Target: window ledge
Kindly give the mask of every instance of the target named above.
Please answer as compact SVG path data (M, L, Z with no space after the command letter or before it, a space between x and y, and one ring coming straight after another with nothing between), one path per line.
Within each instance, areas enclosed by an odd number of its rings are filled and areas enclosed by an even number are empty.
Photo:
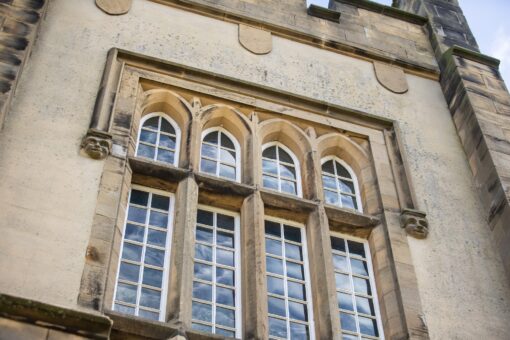
M256 187L245 184L214 176L203 173L195 173L194 177L200 189L203 189L208 191L212 191L217 194L223 195L224 194L246 197L254 193Z
M369 236L371 229L380 223L380 219L371 215L364 214L354 210L342 208L336 206L325 204L325 210L329 221L333 228L339 231L347 231L353 233L358 236Z
M141 175L148 176L164 180L166 181L177 182L189 176L190 172L189 170L182 169L169 164L164 163L143 158L130 156L128 159L129 160L129 164L133 172Z
M292 195L282 193L267 189L261 188L260 191L261 197L265 205L265 209L271 212L271 211L278 217L293 220L300 222L305 223L310 212L314 211L318 207L318 203L313 201L302 198Z

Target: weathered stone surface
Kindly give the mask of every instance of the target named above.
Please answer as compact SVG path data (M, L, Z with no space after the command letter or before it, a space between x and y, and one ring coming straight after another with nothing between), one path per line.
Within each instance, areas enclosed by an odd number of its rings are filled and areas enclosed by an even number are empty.
M96 0L96 5L102 10L106 13L112 15L119 15L126 14L130 9L132 4L132 0Z
M272 46L272 39L271 32L260 29L242 24L239 24L239 41L241 45L249 51L255 54L267 54L271 52Z
M400 218L401 222L401 227L405 229L408 234L414 237L419 239L426 238L429 232L428 227L428 223L426 219L426 213L412 209L404 209L401 214Z
M377 79L381 85L390 91L399 94L405 93L409 90L406 78L404 71L400 68L392 66L378 62L374 62L374 69Z

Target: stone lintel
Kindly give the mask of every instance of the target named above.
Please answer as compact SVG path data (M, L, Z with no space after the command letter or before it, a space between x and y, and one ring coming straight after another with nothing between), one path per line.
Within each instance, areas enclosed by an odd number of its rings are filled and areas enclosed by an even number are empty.
M340 21L341 13L337 11L313 4L311 4L308 8L307 13L312 16L338 23Z

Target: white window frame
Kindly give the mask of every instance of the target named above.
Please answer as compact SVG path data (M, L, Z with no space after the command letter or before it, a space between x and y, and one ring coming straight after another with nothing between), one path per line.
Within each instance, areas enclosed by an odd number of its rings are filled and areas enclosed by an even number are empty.
M234 217L234 240L235 244L234 255L234 272L235 278L234 282L235 286L235 338L242 338L242 289L241 266L241 249L240 226L240 214L236 212L202 204L197 204L197 210L203 210L229 216ZM216 290L216 271L213 269L212 278L213 287L212 296L212 301L211 301L213 320L216 320L215 316L216 308L215 294ZM196 233L197 221L194 226L193 241L193 250L196 243ZM214 247L216 247L216 233L213 233L213 237ZM216 259L213 259L212 263L214 263L214 268L217 268L217 264ZM215 323L211 323L211 327L215 330ZM214 230L217 231L217 226L215 222ZM193 254L193 265L195 262L195 257ZM192 284L195 279L194 274L193 275Z
M261 149L261 162L260 166L261 172L261 181L262 187L267 188L265 189L274 190L263 186L263 174L264 176L262 161L264 158L262 155L264 151L268 148L273 146L277 146L282 149L289 154L292 159L294 163L294 167L296 172L296 196L302 198L302 185L300 167L300 162L292 151L287 147L281 143L277 141L272 141L274 142L269 142L263 145ZM284 194L293 195L289 193L281 191L281 183L282 179L280 176L280 171L278 166L277 173L278 187L277 191ZM278 165L280 161L277 153L277 159L275 160Z
M231 140L234 145L236 156L236 161L235 165L236 175L235 181L240 183L241 179L241 148L239 143L237 139L227 130L220 126L209 128L203 131L201 135L200 150L199 167L199 171L202 172L201 162L202 158L202 147L204 140L205 136L212 132L216 131L220 132L224 134ZM221 162L220 157L221 142L221 138L219 135L218 146L217 144L218 152L217 158L215 161L217 165L216 172L215 176L227 180L231 180L231 179L224 177L219 176ZM208 173L204 172L202 173L213 175Z
M321 173L321 182L323 191L325 191L325 188L322 177L323 176L323 172L322 168L323 164L330 160L332 160L339 163L347 170L351 177L354 187L357 207L356 211L363 213L363 208L361 202L361 198L359 184L358 180L356 175L350 166L344 161L337 156L331 155L332 156L327 156L321 159L321 165L320 169ZM335 181L337 181L339 177L335 173ZM337 187L337 189L337 195L339 192ZM339 208L340 207L344 208L340 204ZM337 204L333 206L338 206Z
M375 314L379 335L378 337L375 337L367 335L360 335L360 338L383 340L385 339L381 316L377 291L372 263L372 259L369 245L368 240L337 232L330 230L330 238L335 237L353 241L364 244L365 258L369 275L369 282L371 286L373 305L374 303ZM352 276L352 269L349 261L347 261L350 272L350 281L351 287L354 287ZM355 315L359 315L356 309L356 302L354 298L353 305ZM359 323L360 322L356 321L356 325L359 333ZM337 305L337 310L338 316L340 313L340 309ZM348 257L350 253L345 252L347 257ZM334 263L333 266L333 272L335 272ZM340 328L340 336L343 332ZM334 250L332 249L331 255L333 255ZM335 290L336 292L336 285ZM336 299L336 293L335 296Z
M166 307L169 288L169 281L171 248L173 233L175 206L175 198L173 193L140 185L132 184L129 190L126 212L124 219L124 225L122 233L122 238L118 262L113 295L112 310L114 310L115 303L122 256L124 245L124 237L128 220L128 212L132 190L138 190L167 197L169 197L169 211L167 227L167 235L165 247L165 251L163 269L163 274L161 291L160 312L159 321L164 322L166 321ZM135 309L135 315L139 309L139 303L141 292L141 275L137 284L137 301ZM148 230L144 235L144 245L147 244L147 240ZM147 228L148 219L150 214L147 214L144 228ZM142 261L143 261L145 254L142 250ZM151 200L149 200L148 204L149 210L150 208ZM142 262L141 269L142 271L144 264Z
M155 150L155 156L152 160L165 164L171 164L174 166L178 166L179 162L179 155L181 139L181 131L178 124L165 112L153 112L142 117L139 124L138 134L136 144L135 152L135 156L137 156L140 143L140 138L143 125L148 119L155 117L160 117L166 120L174 128L176 137L175 146L174 159L173 163L162 162L157 160L157 154L159 145L159 141L161 132L159 127L157 135Z
M309 270L309 260L307 246L306 228L305 225L293 221L267 215L264 216L264 221L269 221L294 227L299 228L301 232L304 271L305 279L304 281L307 297L306 303L308 311L308 325L310 340L315 340L315 331L313 309L313 299L311 285L311 278ZM285 276L284 274L284 291L286 295L285 302L286 313L289 314L288 297L288 292L285 259L285 254L282 253ZM290 337L290 316L285 317L287 328L287 336ZM264 239L263 243L264 251L264 261L266 261L267 252L265 248L265 241L266 235L264 229ZM266 289L266 304L268 301L269 293ZM284 234L281 235L282 242L285 242ZM267 267L265 273L266 281L268 276ZM267 320L269 320L270 315L268 310ZM284 247L282 247L282 251L285 252ZM269 324L268 326L268 337L269 335ZM271 275L279 275L275 274L271 273ZM275 338L278 339L282 338Z

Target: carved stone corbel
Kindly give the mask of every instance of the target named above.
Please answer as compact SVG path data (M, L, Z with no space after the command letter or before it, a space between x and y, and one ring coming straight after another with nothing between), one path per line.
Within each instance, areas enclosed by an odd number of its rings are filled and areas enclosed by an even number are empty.
M81 143L81 147L85 153L89 156L94 159L100 160L106 158L111 152L112 142L112 138L111 134L99 130L93 129L89 129L86 134Z
M426 238L429 232L428 226L428 222L426 218L426 213L418 210L410 209L403 209L400 216L401 227L405 229L408 234L418 239L422 239Z
M132 4L132 0L96 0L96 5L103 11L108 14L113 15L119 15L126 14L130 9Z

